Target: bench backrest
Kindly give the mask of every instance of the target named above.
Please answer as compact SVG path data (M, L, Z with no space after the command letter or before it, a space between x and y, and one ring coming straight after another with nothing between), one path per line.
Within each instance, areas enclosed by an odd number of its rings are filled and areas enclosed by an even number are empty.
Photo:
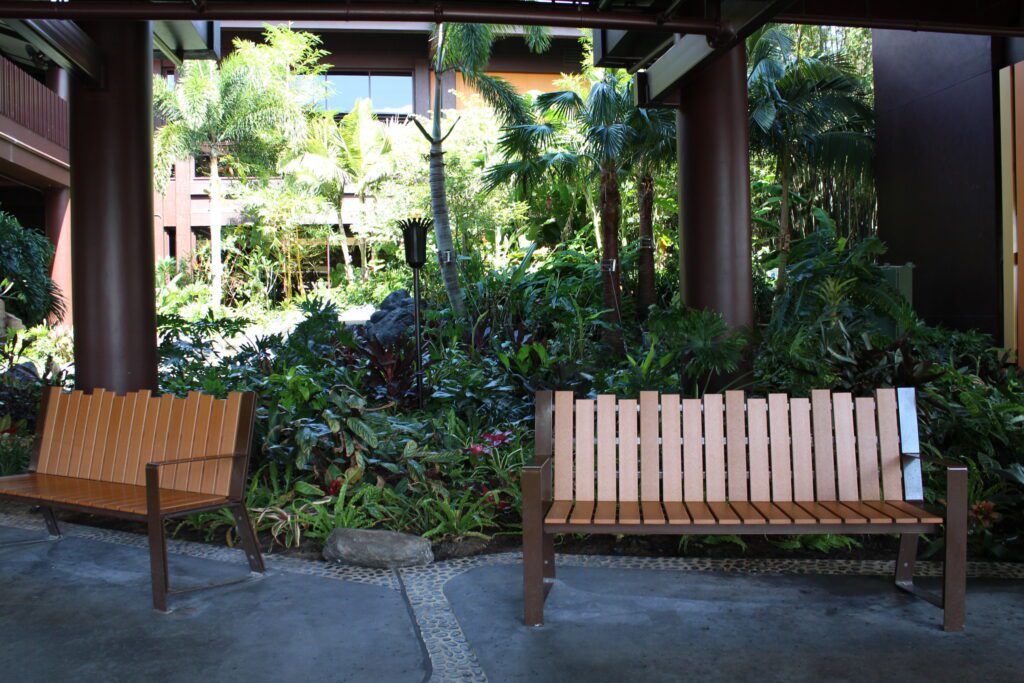
M538 462L553 455L553 500L608 501L787 501L920 500L922 496L914 389L879 389L874 397L853 398L851 394L817 390L807 399L772 393L768 398L746 398L742 391L706 395L701 399L681 399L679 395L641 392L638 400L600 394L596 399L576 399L572 392L539 392L536 397L536 452Z
M40 473L144 486L146 463L223 454L248 453L255 414L255 394L234 392L223 399L192 391L185 399L167 395L156 397L147 390L120 395L99 388L90 394L79 391L65 392L55 386L44 390L32 469ZM241 495L247 463L247 457L237 460L228 459L160 468L160 488L229 496Z

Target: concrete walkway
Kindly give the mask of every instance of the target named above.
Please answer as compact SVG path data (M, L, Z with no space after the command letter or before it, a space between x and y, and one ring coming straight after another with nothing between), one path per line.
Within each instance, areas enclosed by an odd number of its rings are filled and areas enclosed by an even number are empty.
M1019 641L1024 629L1024 565L972 564L971 574L1005 578L973 578L969 584L967 633L945 634L937 608L894 591L885 575L888 563L813 561L731 561L559 556L559 577L547 603L547 625L539 629L521 626L521 566L517 553L462 559L394 573L269 556L267 576L238 585L172 596L172 613L159 615L150 608L148 555L143 535L65 524L64 541L0 548L0 659L4 663L3 681L368 681L372 683L469 680L514 681L890 681L1024 681ZM245 575L246 567L241 551L193 543L171 542L171 584L181 586ZM44 533L39 517L7 507L0 509L0 543L37 538ZM935 575L940 567L926 562L922 571Z

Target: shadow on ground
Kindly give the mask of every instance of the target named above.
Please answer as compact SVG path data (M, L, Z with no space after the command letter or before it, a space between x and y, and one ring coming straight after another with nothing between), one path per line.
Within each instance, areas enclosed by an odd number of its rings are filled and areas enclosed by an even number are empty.
M522 625L521 567L509 565L476 567L446 583L445 592L472 650L492 682L511 681L852 681L1024 681L1024 662L1020 655L1020 637L1024 630L1024 584L1018 581L974 580L968 584L968 621L966 634L945 634L941 629L941 612L929 604L896 591L885 577L724 574L631 569L563 567L548 599L545 626L531 629Z

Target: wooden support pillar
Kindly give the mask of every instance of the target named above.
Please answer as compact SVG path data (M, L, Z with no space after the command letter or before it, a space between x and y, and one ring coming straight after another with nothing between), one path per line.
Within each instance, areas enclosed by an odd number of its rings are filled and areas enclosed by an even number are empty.
M678 137L680 228L680 284L683 301L692 308L717 310L732 327L750 326L753 322L751 223L745 46L741 43L702 68L683 88L677 121Z
M109 20L81 25L102 53L104 79L100 86L91 86L76 78L71 87L71 207L75 372L77 388L88 390L101 387L120 392L157 388L157 366L153 250L152 115L152 34L149 22Z

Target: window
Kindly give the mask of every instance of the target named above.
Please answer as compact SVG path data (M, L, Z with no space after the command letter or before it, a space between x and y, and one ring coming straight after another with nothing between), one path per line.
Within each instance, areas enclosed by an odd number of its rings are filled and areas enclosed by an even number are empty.
M404 116L413 114L413 80L411 74L361 72L363 73L333 73L325 75L327 90L323 107L343 114L352 110L357 100L369 98L372 102L374 112L383 116Z

